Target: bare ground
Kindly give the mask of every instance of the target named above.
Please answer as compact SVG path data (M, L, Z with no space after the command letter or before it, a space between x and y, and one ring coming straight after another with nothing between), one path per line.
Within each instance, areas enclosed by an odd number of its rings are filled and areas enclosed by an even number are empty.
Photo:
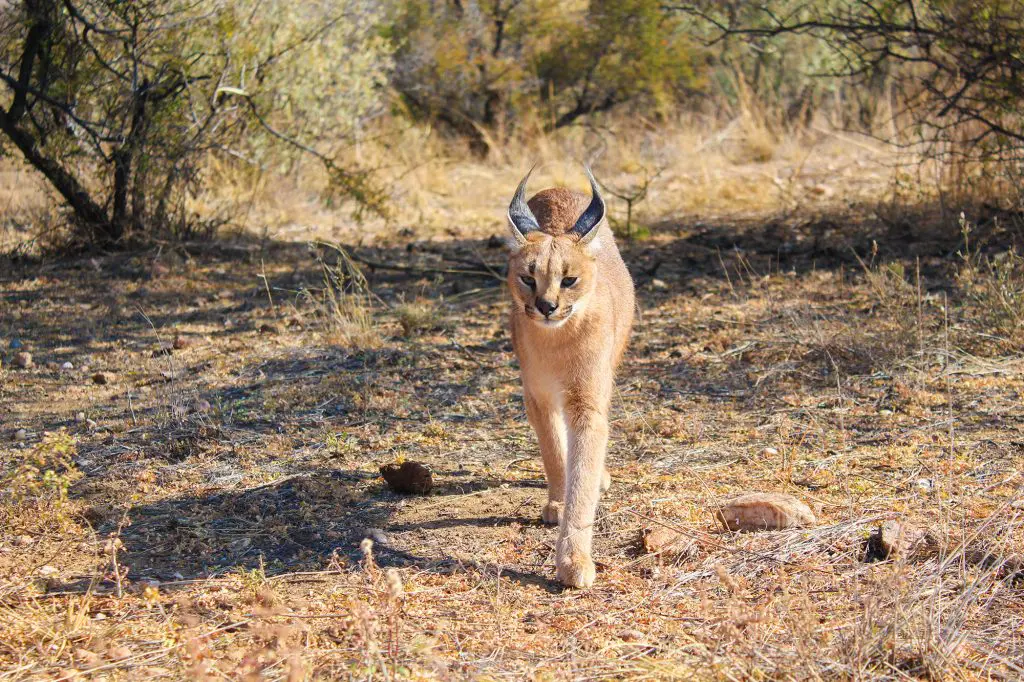
M303 243L240 241L228 247L173 247L131 257L118 255L45 263L12 263L0 283L0 333L6 354L0 376L0 455L9 468L42 451L44 432L67 431L77 447L67 503L7 500L0 540L0 678L379 679L1017 679L1024 671L1024 615L1020 560L1024 366L1021 338L993 328L992 307L970 298L957 278L959 241L904 222L869 220L850 214L713 224L688 221L657 226L653 239L625 248L642 308L613 409L610 492L603 498L596 532L597 586L565 592L553 580L553 529L538 523L545 487L504 323L503 290L492 276L451 272L502 267L502 251L474 238L352 250L363 260L401 265L405 271L364 267L372 292L373 325L357 332L318 302L324 278L316 250ZM718 528L712 516L722 499L751 490L789 492L811 504L819 521L810 529L734 535ZM936 551L884 560L865 543L871 530L890 518L919 523L939 539ZM436 489L427 497L388 492L376 468L402 458L430 464ZM646 555L640 533L659 524L683 533L681 554ZM13 367L15 338L34 354L34 368Z

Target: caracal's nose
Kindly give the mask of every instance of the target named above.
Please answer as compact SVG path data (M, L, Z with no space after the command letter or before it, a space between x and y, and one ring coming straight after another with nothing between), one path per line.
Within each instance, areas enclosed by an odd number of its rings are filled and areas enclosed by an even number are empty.
M558 307L556 303L553 303L544 299L539 298L536 302L536 307L545 317L549 317Z

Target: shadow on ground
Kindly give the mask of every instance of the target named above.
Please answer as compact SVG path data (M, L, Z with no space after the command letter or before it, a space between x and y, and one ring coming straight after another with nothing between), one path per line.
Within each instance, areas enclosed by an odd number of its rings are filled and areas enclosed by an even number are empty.
M498 315L504 254L492 240L457 240L349 250L362 264L373 292L389 307L414 297L431 300L451 323L423 338L391 338L381 348L364 349L326 343L254 353L253 346L282 333L282 309L301 306L301 292L323 287L323 267L335 265L338 252L306 245L239 240L229 245L178 245L169 251L98 255L71 261L15 264L0 280L0 307L17 312L0 320L1 337L27 345L37 357L38 401L88 381L59 369L64 361L105 369L117 354L124 383L103 400L82 396L94 420L125 427L93 434L72 417L81 408L59 401L47 410L15 413L4 437L23 427L36 432L70 426L81 434L80 455L87 479L71 492L79 499L122 494L96 485L155 467L168 471L171 482L202 466L205 480L129 506L130 524L120 532L133 573L161 578L206 576L263 564L270 573L322 568L332 562L359 562L359 541L368 535L402 534L402 543L379 541L374 554L381 565L414 565L435 571L456 570L468 564L418 537L463 528L493 530L497 537L525 527L539 567L547 558L551 533L536 524L543 479L510 479L477 460L507 457L508 441L527 433L507 336L482 325L472 335L466 331L481 318ZM655 227L655 241L624 246L623 251L648 311L682 295L693 298L774 272L856 271L877 245L878 259L920 264L927 289L949 290L953 256L961 246L961 235L948 229L926 230L910 218L886 221L828 217L737 223L666 222ZM439 486L429 501L412 501L387 492L371 467L350 466L322 451L324 435L371 426L379 435L430 422L459 425L458 439L477 432L486 451L465 470L454 462L434 467ZM724 372L690 364L679 348L693 333L685 320L674 319L656 334L639 333L621 384L657 380L656 396L667 405L680 394L739 404L753 399L762 380L744 348L717 351ZM981 220L974 237L982 247L997 250L1021 243L1020 221L988 219ZM178 352L166 346L179 329L217 349L198 360L177 360ZM231 490L242 466L259 469L267 485ZM499 565L472 565L551 589L539 571L513 574ZM98 512L93 520L101 534L116 531L121 514ZM258 453L274 438L278 452L303 455L280 463ZM160 398L135 406L131 392L156 386ZM806 353L779 371L807 371L814 359ZM410 518L404 510L426 505L440 508L428 518ZM514 433L488 434L495 424L512 422ZM448 504L475 494L473 507ZM387 397L376 404L364 398L373 392ZM462 535L444 535L457 550ZM410 405L399 414L391 405L398 400ZM463 407L474 398L483 403L469 411ZM214 378L213 368L229 366Z
M541 526L535 514L465 517L401 523L390 522L398 509L411 502L433 506L447 505L446 498L499 489L544 487L542 481L479 480L460 482L445 480L428 497L414 499L387 491L380 480L364 471L332 470L294 474L274 483L242 490L192 494L130 508L127 512L130 523L119 533L125 549L121 560L130 565L136 579L149 577L166 581L214 576L237 570L262 568L269 574L355 565L364 560L361 543L365 537L374 540L372 552L377 566L414 567L442 573L470 568L491 573L501 570L504 576L546 587L554 587L543 576L517 572L483 562L467 562L449 555L431 555L399 548L392 538L397 534L413 534L448 529L499 528L517 525ZM99 533L115 531L120 519L113 516L99 523ZM437 472L442 479L452 479L449 472Z

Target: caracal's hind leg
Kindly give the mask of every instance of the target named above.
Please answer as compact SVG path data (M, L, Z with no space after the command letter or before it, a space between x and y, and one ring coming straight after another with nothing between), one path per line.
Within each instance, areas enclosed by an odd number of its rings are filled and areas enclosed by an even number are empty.
M549 524L558 524L561 518L565 496L566 436L566 429L564 417L558 403L549 396L534 394L527 389L525 393L528 420L536 433L538 440L548 486L548 500L542 511L542 520Z

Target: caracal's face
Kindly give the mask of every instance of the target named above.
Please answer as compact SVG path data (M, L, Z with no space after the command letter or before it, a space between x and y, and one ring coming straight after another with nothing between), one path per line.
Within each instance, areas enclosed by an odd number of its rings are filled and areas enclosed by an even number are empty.
M569 235L552 236L541 232L531 232L526 237L526 243L510 258L508 283L515 304L529 319L542 328L556 329L582 311L595 285L595 258L577 236Z

